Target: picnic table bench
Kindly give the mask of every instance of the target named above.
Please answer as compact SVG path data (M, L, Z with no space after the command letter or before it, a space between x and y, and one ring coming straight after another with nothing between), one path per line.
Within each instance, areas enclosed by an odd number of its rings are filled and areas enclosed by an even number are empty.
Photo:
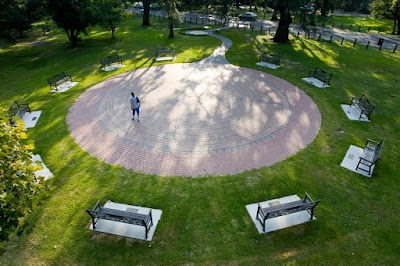
M260 61L265 62L272 64L276 65L274 66L279 66L280 64L280 56L276 55L269 54L267 53L263 53L260 57Z
M152 212L151 208L147 214L142 214L130 211L128 207L125 211L107 208L100 206L100 201L97 202L92 210L86 209L87 213L91 216L92 220L93 230L95 230L97 222L101 219L119 222L136 225L143 226L145 229L145 237L147 240L149 230L153 224Z
M11 125L15 126L17 125L16 121L16 117L18 116L21 118L21 120L25 113L31 113L31 110L28 104L29 103L19 103L16 101L14 101L7 111L7 117L8 117L11 124Z
M100 59L100 61L102 68L104 68L109 65L111 65L115 63L119 64L117 65L122 65L122 60L119 56L118 54L113 54L115 55L111 55L105 58Z
M377 162L380 157L381 151L384 143L383 139L381 142L377 142L369 139L368 138L362 154L359 158L359 161L356 167L356 170L361 170L367 172L370 176L373 165Z
M167 60L171 60L175 59L176 54L175 53L174 49L173 49L169 47L162 47L164 48L159 48L155 49L155 60L158 61Z
M63 71L47 79L48 82L50 86L50 90L53 90L53 88L56 90L58 90L57 86L63 83L68 81L72 82L72 78L71 75L65 74L65 72Z
M304 199L299 200L274 206L266 207L262 207L259 202L256 217L256 219L259 220L263 228L264 233L266 229L265 227L267 218L268 219L274 218L306 210L310 215L310 220L312 220L314 215L313 213L315 208L319 202L319 200L314 202L306 192Z
M310 77L320 80L323 84L324 85L329 85L330 80L332 76L333 75L329 73L324 70L317 68L315 70L311 71L309 71L309 78L312 78Z
M350 106L354 106L361 111L359 118L360 119L363 114L367 116L368 120L370 114L374 109L375 107L364 94L359 98L352 98L350 104Z

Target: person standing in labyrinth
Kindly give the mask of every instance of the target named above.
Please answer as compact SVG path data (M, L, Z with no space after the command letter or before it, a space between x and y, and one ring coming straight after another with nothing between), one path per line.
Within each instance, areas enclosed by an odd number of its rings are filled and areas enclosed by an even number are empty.
M137 113L137 121L140 122L139 117L140 101L138 97L133 94L135 93L131 92L132 98L130 100L131 108L133 116L132 120L136 121L135 120L135 113Z

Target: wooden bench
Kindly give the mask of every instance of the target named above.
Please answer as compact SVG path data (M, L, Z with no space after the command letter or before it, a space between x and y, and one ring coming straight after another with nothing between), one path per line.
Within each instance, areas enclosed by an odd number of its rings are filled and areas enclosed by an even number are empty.
M381 142L377 142L369 139L368 138L362 154L356 167L356 171L359 170L367 172L370 176L373 165L377 162L380 157L381 151L384 143L383 139Z
M50 86L50 90L53 90L53 88L56 90L58 90L57 86L63 83L68 81L72 82L72 78L71 75L65 74L65 72L63 71L47 79L48 82Z
M268 54L269 53L263 53L260 57L260 61L262 62L266 62L272 64L273 64L278 67L280 64L280 56Z
M171 60L175 59L176 54L175 53L174 49L173 49L169 47L162 47L164 48L159 48L155 49L155 60L158 61Z
M8 117L11 124L11 125L15 126L17 125L16 118L18 116L22 119L25 113L31 113L31 110L28 104L29 103L19 103L16 101L14 101L7 111L7 117Z
M274 206L268 207L263 208L259 202L256 217L260 222L263 227L263 231L265 232L266 220L302 211L306 210L310 215L310 220L312 220L314 216L314 209L319 202L319 200L314 202L306 192L304 199L299 200Z
M375 109L375 106L370 102L366 96L363 95L359 98L352 98L350 104L350 106L354 106L358 108L361 112L359 118L360 119L363 114L367 116L368 120L370 118L369 116L371 112Z
M134 212L128 210L124 211L106 208L100 206L100 200L95 205L92 210L86 209L87 213L92 217L93 230L95 230L97 222L101 219L119 222L136 225L143 226L145 229L145 236L147 240L149 230L153 224L151 208L147 214L141 214Z
M115 63L119 64L117 65L122 65L122 60L119 56L118 54L113 54L115 55L111 55L105 58L100 59L100 61L102 68L104 68L109 65L111 65Z
M314 70L309 72L309 78L315 78L319 80L323 83L323 87L325 85L329 85L330 80L332 76L332 74L330 74L324 70L317 68Z

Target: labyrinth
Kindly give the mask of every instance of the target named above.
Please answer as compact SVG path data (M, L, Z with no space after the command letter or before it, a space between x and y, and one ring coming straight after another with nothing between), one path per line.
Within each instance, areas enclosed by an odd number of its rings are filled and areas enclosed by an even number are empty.
M226 64L219 64L204 60L199 62L187 64L172 64L139 69L110 78L86 90L70 108L67 118L67 122L73 138L85 150L94 156L111 164L119 165L136 171L164 176L201 176L234 174L253 169L271 165L285 159L308 145L316 136L320 127L321 117L317 106L303 91L284 80L263 72ZM131 91L141 100L140 121L133 121L129 102Z

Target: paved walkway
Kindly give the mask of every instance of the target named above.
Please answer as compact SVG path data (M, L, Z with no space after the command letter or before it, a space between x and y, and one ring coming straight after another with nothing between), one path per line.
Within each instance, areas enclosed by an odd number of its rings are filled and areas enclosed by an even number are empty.
M198 62L187 64L171 64L136 70L116 76L98 84L82 93L70 109L67 118L67 122L72 135L79 145L93 155L111 164L116 164L141 172L166 176L194 176L234 174L247 170L271 165L284 159L307 146L315 138L320 127L321 117L316 104L301 90L284 80L262 72L230 65L223 55L232 44L229 39L211 33L224 42L210 57ZM141 122L132 121L129 103L131 90L141 99Z

